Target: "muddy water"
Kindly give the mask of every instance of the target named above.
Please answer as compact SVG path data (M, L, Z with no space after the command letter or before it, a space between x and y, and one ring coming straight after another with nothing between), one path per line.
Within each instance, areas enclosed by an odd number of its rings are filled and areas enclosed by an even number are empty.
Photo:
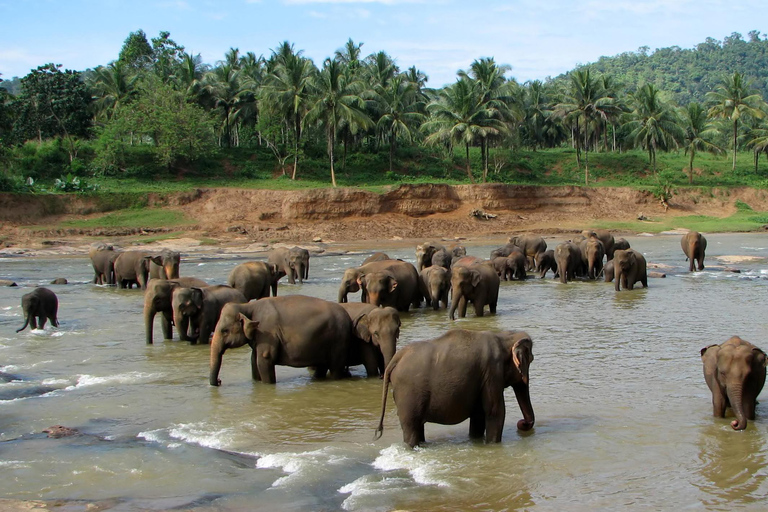
M115 510L194 508L229 510L504 510L729 509L735 504L747 509L763 509L768 489L768 406L758 405L758 419L743 432L732 432L726 420L711 417L710 395L702 376L699 349L737 334L768 350L768 318L764 304L768 288L768 260L738 264L741 275L714 270L688 275L677 236L629 239L652 262L671 265L667 279L650 279L650 289L616 293L610 283L580 282L562 285L551 279L502 284L497 316L470 318L450 323L444 311L420 310L403 316L401 344L433 337L452 326L474 329L524 329L533 336L535 359L531 366L531 394L537 422L533 431L519 434L514 425L521 416L511 389L507 391L507 420L502 444L488 446L467 440L468 425L427 427L428 446L411 451L404 447L391 396L382 440L372 441L380 405L381 381L364 378L360 367L349 381L313 381L305 370L278 367L276 387L251 382L247 347L225 353L220 389L208 386L208 348L174 341L144 345L140 293L90 285L91 269L87 259L13 259L0 261L0 276L33 286L63 275L75 284L53 287L60 299L61 328L15 334L22 321L19 300L25 289L0 288L0 370L20 378L0 385L0 497L20 499L105 500ZM343 269L357 264L365 255L313 257L309 283L281 286L281 294L301 293L333 300ZM760 235L711 235L707 261L712 266L717 255L768 255L768 237ZM239 260L187 259L181 273L219 283ZM55 423L77 428L86 435L50 440L39 432ZM470 247L470 254L486 256L492 247ZM413 261L413 251L395 250L390 254Z

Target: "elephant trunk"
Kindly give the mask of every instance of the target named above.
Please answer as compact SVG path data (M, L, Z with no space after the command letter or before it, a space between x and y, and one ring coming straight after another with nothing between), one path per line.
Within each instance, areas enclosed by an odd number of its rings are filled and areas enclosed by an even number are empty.
M225 350L221 338L218 334L215 334L211 343L210 352L210 373L209 382L211 386L221 386L221 381L219 378L219 374L221 366L223 354Z
M452 289L452 296L451 305L449 313L449 318L454 321L455 318L455 312L461 299L461 291L457 286Z
M438 295L434 295L432 298L431 303L432 306L435 311L439 310L439 297Z
M182 341L192 341L188 334L190 320L188 316L184 315L179 308L173 309L173 319L178 331L179 335L179 339Z
M348 301L347 297L348 291L347 287L343 282L341 286L339 289L338 294L338 298L337 302L340 303L347 303Z
M517 424L517 429L525 431L529 430L534 427L535 419L535 415L531 403L529 393L529 387L527 383L522 383L513 387L519 406L523 415L523 419L519 420Z
M146 305L145 304L144 311L145 332L146 338L146 344L153 344L153 327L154 319L156 312L153 307Z
M732 421L731 425L734 430L744 430L747 426L747 418L743 409L742 396L742 387L740 384L732 387L730 385L727 389L727 394L729 402L736 418L736 420Z

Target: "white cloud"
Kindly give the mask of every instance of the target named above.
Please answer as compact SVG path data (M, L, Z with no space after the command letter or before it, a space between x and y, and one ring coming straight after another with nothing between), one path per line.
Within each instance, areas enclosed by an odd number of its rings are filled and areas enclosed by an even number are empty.
M325 14L313 10L308 12L308 16L319 19L325 19L329 17Z

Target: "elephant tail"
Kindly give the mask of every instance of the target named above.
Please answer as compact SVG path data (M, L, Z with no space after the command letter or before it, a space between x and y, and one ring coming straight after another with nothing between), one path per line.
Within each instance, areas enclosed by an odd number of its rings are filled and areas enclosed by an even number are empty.
M380 439L383 433L383 425L386 408L386 404L388 396L388 392L390 381L391 372L393 371L397 364L397 360L393 358L385 370L383 377L383 382L382 403L380 420L374 434L374 440Z
M32 316L31 314L27 316L24 325L20 328L15 331L18 333L22 331L28 326L30 322L30 317Z

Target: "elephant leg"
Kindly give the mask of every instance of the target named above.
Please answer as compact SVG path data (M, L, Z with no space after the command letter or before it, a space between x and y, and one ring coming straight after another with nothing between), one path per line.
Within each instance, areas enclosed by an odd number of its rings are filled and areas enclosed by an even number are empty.
M296 284L295 278L296 272L294 269L289 269L288 276L289 280L289 284Z
M727 397L716 383L713 390L712 388L712 393L713 415L724 419L727 405Z
M480 439L484 437L486 428L486 420L484 411L477 407L470 417L469 434L470 438L475 439Z
M193 344L195 344L197 340L189 336L190 319L187 315L182 315L182 317L177 328L179 335L179 339L182 341L189 341Z
M705 268L703 263L704 259L705 258L702 257L698 258L698 270L701 271Z
M483 317L484 315L484 309L485 303L482 301L478 300L474 300L472 301L476 316L479 317Z
M251 363L252 377L254 381L262 381L259 371L257 357L257 353L256 349L252 349L251 358Z
M210 336L212 331L215 326L210 324L210 323L205 321L201 321L198 332L197 337L197 342L203 344L210 344Z
M379 358L377 358L377 349L372 345L366 344L362 352L364 364L366 371L367 377L375 377L379 376Z
M328 370L328 368L324 366L316 366L313 371L313 377L316 379L321 379L321 380L326 378Z
M272 296L275 297L277 296L277 289L278 285L277 281L275 281L271 283Z
M468 302L466 297L462 296L459 301L459 317L462 318L466 317L467 303Z
M401 428L403 432L403 441L412 448L425 441L424 428L424 423L418 418L404 418L400 417Z
M54 327L59 327L59 324L56 316L50 316L49 319L51 323Z
M497 301L498 299L495 300L489 303L489 310L491 314L496 314L497 305Z
M30 314L29 317L29 321L30 329L33 330L37 329L37 318L32 314Z
M167 311L162 311L161 324L163 335L165 340L172 340L172 313Z
M505 403L502 389L497 392L491 389L484 389L482 395L483 410L485 415L486 432L485 439L487 444L493 442L497 443L501 442L502 435L505 419Z
M258 372L261 377L262 382L270 384L276 384L275 369L275 365L271 356L271 352L270 347L260 347L256 346L256 359Z
M38 317L39 329L43 330L48 319L44 316L40 316Z

